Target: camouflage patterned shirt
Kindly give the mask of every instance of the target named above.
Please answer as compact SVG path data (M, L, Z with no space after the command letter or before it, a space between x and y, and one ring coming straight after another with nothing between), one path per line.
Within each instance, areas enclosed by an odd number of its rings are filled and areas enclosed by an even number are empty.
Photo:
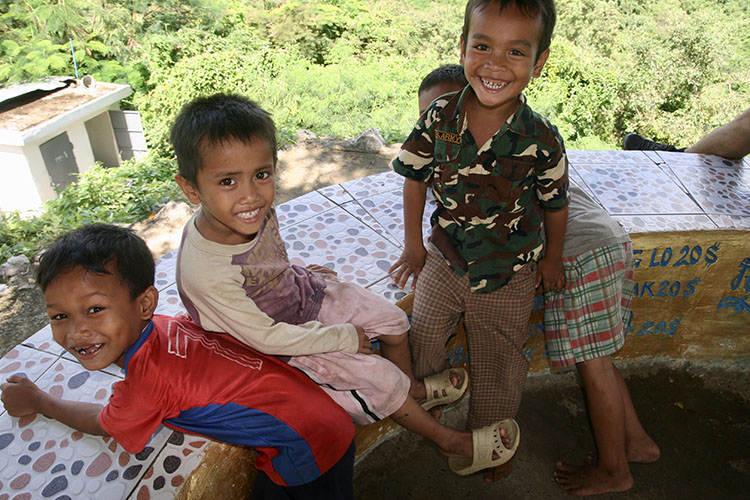
M465 96L473 90L468 85L463 91L438 98L423 114L391 166L398 173L410 179L432 184L438 207L432 215L433 234L431 240L459 276L468 272L472 292L488 293L503 287L522 266L539 258L543 248L542 227L544 210L556 210L564 208L567 202L568 180L568 164L562 139L554 126L528 106L523 95L518 109L481 149L472 138L466 118L461 124L461 110ZM440 232L444 233L439 239L434 236Z

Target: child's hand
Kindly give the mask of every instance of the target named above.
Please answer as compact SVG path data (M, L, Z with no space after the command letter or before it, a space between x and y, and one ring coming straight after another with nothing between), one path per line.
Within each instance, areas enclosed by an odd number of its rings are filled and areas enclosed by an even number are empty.
M29 379L20 375L13 375L8 378L6 382L0 385L0 391L2 391L1 399L7 411L11 416L18 417L38 413L40 404L39 396L42 391Z
M371 354L373 353L371 341L367 336L364 331L361 327L355 325L358 337L359 342L359 346L358 353L367 354Z
M336 276L337 274L335 271L327 267L315 264L310 264L306 266L306 270L307 269L313 272L321 274L327 274Z
M560 292L566 287L566 280L562 260L558 259L549 259L544 257L538 261L537 278L536 288L543 284L543 292L551 291Z
M409 277L413 275L412 290L416 285L417 279L425 263L426 255L426 249L422 244L414 248L406 247L397 261L389 268L388 272L393 274L393 279L392 283L402 289L404 288Z

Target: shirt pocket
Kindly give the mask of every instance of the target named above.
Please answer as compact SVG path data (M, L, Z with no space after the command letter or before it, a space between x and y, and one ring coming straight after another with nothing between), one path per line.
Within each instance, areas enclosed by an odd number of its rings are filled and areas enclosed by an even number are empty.
M534 167L533 163L512 157L502 157L497 159L490 182L489 196L503 202L508 202L519 198L521 194L520 190L526 185L530 185L533 180L533 173Z

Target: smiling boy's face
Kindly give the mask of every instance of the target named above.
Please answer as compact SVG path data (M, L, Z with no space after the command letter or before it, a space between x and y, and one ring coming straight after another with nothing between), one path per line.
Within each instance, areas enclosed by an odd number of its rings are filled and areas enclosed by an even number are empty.
M191 203L201 204L201 210L196 220L196 227L204 238L221 244L234 245L245 243L252 240L256 235L273 203L275 194L275 163L272 148L265 140L258 138L249 143L231 139L215 145L205 145L201 146L202 165L197 171L195 185L179 175L175 179Z
M135 342L152 316L158 300L158 293L154 287L150 287L132 300L129 290L114 274L99 274L86 271L81 265L57 275L45 289L44 296L54 339L77 359L87 370L98 370L113 364L123 367L125 351Z
M507 117L514 112L518 102L518 97L532 78L540 75L549 53L547 49L537 57L541 31L541 21L539 16L529 17L512 4L500 11L497 4L491 3L481 8L476 8L472 14L466 39L461 38L461 61L465 70L465 75L475 93L477 104L486 112L492 112Z

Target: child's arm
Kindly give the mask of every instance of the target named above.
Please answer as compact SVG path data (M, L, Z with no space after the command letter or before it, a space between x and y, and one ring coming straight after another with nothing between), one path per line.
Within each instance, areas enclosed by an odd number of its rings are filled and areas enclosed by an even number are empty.
M393 274L393 284L403 289L409 277L413 274L412 288L414 288L419 274L425 262L426 252L423 241L422 228L422 220L426 199L426 183L406 178L404 182L403 194L404 206L405 247L399 259L389 268L388 272Z
M32 414L41 413L62 423L85 433L97 435L109 435L100 425L98 419L99 414L104 407L100 404L70 401L57 398L40 389L29 379L19 375L12 375L0 387L2 394L2 401L6 409L11 416L19 417Z
M544 213L544 222L546 242L544 256L538 261L537 278L537 288L543 283L543 290L546 291L554 290L558 292L565 288L566 281L562 261L563 243L567 224L568 212L567 204L564 208L554 211L546 210Z

